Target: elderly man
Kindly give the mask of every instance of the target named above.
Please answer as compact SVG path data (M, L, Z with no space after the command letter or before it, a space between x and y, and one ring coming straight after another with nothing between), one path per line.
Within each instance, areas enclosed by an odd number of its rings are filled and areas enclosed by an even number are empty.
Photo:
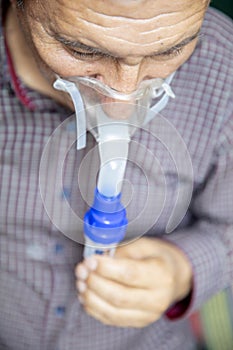
M192 337L187 322L188 315L210 297L230 284L233 270L232 214L233 204L233 124L232 85L233 75L232 44L233 27L230 21L213 10L207 10L208 0L176 0L167 2L160 0L99 0L19 1L2 1L1 47L1 180L1 231L0 348L16 350L128 349L149 350L195 349L195 341ZM127 209L129 221L129 244L119 246L114 257L94 256L82 261L82 245L66 237L46 212L39 188L39 176L43 150L51 134L74 110L73 104L68 94L54 89L53 84L57 77L90 77L123 94L131 94L143 81L160 78L169 84L176 96L173 100L169 99L156 110L163 118L151 118L133 137L131 148L131 162L127 163L126 175L133 183L134 193ZM86 149L77 151L71 147L65 163L64 188L61 197L56 193L50 198L52 211L68 222L63 206L67 199L81 218L87 207L81 195L89 192L89 184L94 181L93 170L96 154L91 152L96 143L88 132ZM166 124L162 134L174 132L187 152L190 169L181 166L179 178L167 148L154 136L164 120ZM187 210L182 221L177 223L168 235L167 225L174 206L183 207L186 190L193 186L191 202L183 210ZM154 201L138 222L135 218L140 210L140 202L145 196L145 180L142 173L134 166L137 162L147 175L149 189L154 195ZM154 156L162 165L166 192L161 213L157 207L160 200L161 172L152 166ZM49 159L46 190L50 191L50 166L58 170L59 164L57 157L62 151L62 141ZM77 172L85 158L88 165L77 189ZM184 194L176 204L177 190ZM72 134L71 124L67 124L66 132ZM73 230L82 233L82 226L76 226Z

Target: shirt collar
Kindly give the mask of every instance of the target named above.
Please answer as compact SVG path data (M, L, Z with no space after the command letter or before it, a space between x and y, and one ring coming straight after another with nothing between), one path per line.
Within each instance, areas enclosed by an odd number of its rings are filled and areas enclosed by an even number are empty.
M12 67L9 63L9 58L7 55L7 53L4 32L4 26L3 24L4 20L3 16L4 16L3 6L3 2L4 1L0 0L0 78L0 86L5 87L8 89L10 88L19 99L24 106L25 104L28 109L44 112L59 112L59 114L63 114L64 118L72 113L68 108L62 106L57 103L52 99L34 90L29 88L16 76L14 77L16 78L21 90L23 90L23 101L19 94L16 88L13 75L15 74L13 64ZM31 101L28 105L22 102L24 101Z

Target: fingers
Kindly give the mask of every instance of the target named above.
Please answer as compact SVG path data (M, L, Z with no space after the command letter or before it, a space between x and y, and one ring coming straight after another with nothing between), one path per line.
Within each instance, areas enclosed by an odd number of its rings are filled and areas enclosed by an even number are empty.
M145 257L145 253L148 254L148 251L145 252L145 247L140 243L143 239L137 239L134 241L124 242L122 243L116 248L115 255L116 258L127 258L140 259Z
M115 253L115 257L120 258L129 257L127 258L140 259L150 257L160 256L164 246L166 243L160 239L159 238L155 238L143 237L144 238L140 238L133 240L135 241L124 242L118 246Z
M79 278L76 283L77 290L79 291L79 300L84 306L86 312L100 321L106 324L122 327L143 327L159 319L169 306L171 302L170 288L156 288L152 289L148 288L141 288L128 286L108 278L104 277L98 273L100 264L97 266L91 261L91 266L96 268L92 271L86 272L84 264L80 264L76 270L76 274L81 271L84 279Z
M103 299L96 294L92 290L88 290L82 297L84 302L84 307L87 313L94 317L100 321L108 325L112 325L122 327L143 327L157 320L161 316L156 314L149 311L145 311L136 309L124 309L114 306Z
M153 290L133 288L122 285L110 280L107 280L94 273L91 273L88 279L84 282L79 280L76 285L78 289L83 295L90 290L91 291L111 305L116 308L129 309L136 308L136 309L150 312L154 306L155 302L159 303L161 305L158 309L159 312L164 311L164 307L167 308L168 304L164 305L164 302L161 301L165 299L164 292L161 296L160 290Z
M87 259L76 268L76 274L77 278L86 279L91 271L95 271L95 273L102 277L121 284L127 286L138 288L148 289L158 287L161 285L171 287L175 283L171 269L171 266L161 259L159 258L149 258L142 260L133 260L129 258L117 259L105 256L93 256Z
M133 260L129 258L115 259L108 257L101 257L95 256L87 260L84 264L84 268L90 264L95 265L96 264L95 272L102 277L119 283L127 286L146 289L155 287L161 284L169 286L173 283L171 271L168 271L169 267L162 259L158 258L149 258L142 260Z
M112 259L106 258L106 259L99 261L97 272L100 276L122 284L127 286L136 287L146 288L148 285L147 280L147 276L143 273L142 264L141 260L140 263L135 260L130 259L126 258L122 259Z
M77 282L76 286L79 292L79 298L87 313L106 324L124 327L143 327L159 319L173 302L177 299L175 291L179 288L174 278L177 276L175 259L173 259L172 248L165 243L158 240L145 239L141 239L128 245L123 246L117 249L116 257L102 256L94 255L84 261L77 266L76 271Z

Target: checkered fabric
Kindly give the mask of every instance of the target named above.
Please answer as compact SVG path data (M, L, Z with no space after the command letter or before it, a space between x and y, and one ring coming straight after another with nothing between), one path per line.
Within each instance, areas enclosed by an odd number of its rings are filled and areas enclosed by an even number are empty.
M171 321L166 315L153 324L141 329L112 327L104 325L87 315L77 299L75 288L74 267L82 258L83 236L82 217L92 200L98 166L98 153L93 137L88 133L86 148L78 152L75 147L75 124L71 112L45 96L28 88L21 80L13 81L6 55L3 28L0 33L0 147L1 151L0 162L0 317L0 350L127 350L182 350L196 349L187 320L189 315L213 295L229 285L233 277L233 214L233 49L232 45L233 29L232 21L211 8L206 15L202 30L202 37L193 55L176 73L171 85L177 99L170 100L164 110L142 129L136 132L130 146L130 152L123 189L123 200L126 205L129 221L128 239L144 234L169 240L178 246L188 255L193 267L194 283L191 303L184 314ZM193 189L190 204L186 196ZM169 217L171 233L167 234ZM20 89L21 99L17 96ZM186 215L181 215L188 208Z

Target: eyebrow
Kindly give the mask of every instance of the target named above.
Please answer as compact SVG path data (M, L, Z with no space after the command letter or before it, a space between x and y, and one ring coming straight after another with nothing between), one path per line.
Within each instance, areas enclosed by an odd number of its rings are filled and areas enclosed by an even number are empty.
M64 37L57 33L53 33L52 36L54 38L64 46L68 46L74 49L80 49L85 51L89 53L104 56L110 56L114 58L118 58L112 54L112 53L105 49L101 49L87 45L86 45L81 42L77 41L73 41L69 39ZM160 56L163 55L168 55L177 50L185 46L191 42L195 39L199 37L200 29L196 32L196 33L186 38L179 43L178 43L171 47L148 55L148 57Z

